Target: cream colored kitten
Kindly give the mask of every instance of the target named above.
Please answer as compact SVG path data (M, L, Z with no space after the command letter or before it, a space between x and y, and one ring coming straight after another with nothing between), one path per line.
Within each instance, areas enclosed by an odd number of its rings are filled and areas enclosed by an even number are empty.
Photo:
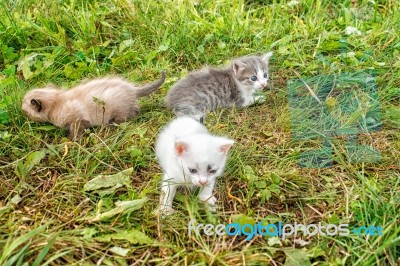
M23 112L32 120L38 122L49 122L58 127L64 128L69 130L69 136L74 139L86 128L100 125L124 122L138 114L139 110L137 99L150 94L161 86L165 79L165 74L163 71L161 79L154 83L142 87L138 87L131 83L119 77L110 77L98 78L81 84L69 90L64 90L50 85L44 88L31 90L24 97L22 105Z

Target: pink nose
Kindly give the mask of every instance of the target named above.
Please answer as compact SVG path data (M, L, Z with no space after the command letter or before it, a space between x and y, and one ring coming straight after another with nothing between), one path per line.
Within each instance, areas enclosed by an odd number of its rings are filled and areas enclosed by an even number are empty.
M261 87L265 87L267 83L265 82L261 83L260 82Z
M203 186L207 184L207 180L199 180L199 184L203 185Z

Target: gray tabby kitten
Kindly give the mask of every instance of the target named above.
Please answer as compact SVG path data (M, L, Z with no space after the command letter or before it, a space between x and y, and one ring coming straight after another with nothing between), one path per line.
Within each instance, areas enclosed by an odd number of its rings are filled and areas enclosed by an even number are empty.
M201 121L208 111L216 110L217 108L240 107L246 107L258 101L260 102L265 99L261 96L256 96L255 93L266 86L269 78L268 70L269 60L273 53L269 52L260 56L246 56L234 60L229 68L211 68L207 67L191 73L186 77L178 81L167 94L166 99L167 106L173 110L177 116L187 115Z

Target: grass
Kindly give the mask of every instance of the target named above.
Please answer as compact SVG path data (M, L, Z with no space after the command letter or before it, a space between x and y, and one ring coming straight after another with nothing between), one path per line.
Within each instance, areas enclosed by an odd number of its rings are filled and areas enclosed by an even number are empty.
M295 265L398 265L400 261L400 136L399 132L400 54L400 7L398 1L317 1L268 1L52 1L0 1L0 265L130 265L134 264ZM154 154L154 144L158 131L174 117L164 106L164 95L174 82L189 71L207 65L221 65L240 55L270 51L274 51L271 67L271 90L265 92L268 102L240 110L222 110L209 114L206 123L211 132L236 139L224 176L219 179L216 195L219 200L218 211L210 214L196 198L195 194L183 189L175 200L177 213L161 221L153 212L158 205L161 173ZM357 72L364 69L374 73L378 90L382 125L379 131L359 133L359 142L380 151L380 161L352 163L346 151L347 136L334 137L332 141L333 158L331 168L300 168L297 161L300 154L321 146L321 140L293 138L287 84L292 79ZM119 74L137 83L155 80L163 69L168 70L168 80L160 91L142 100L142 112L138 117L117 127L100 127L91 129L77 142L67 141L64 130L45 124L30 122L22 113L20 107L23 94L30 89L52 83L69 87L84 79L110 74ZM225 224L235 221L262 221L266 223L349 223L349 228L374 225L383 227L384 236L370 236L351 234L347 236L299 236L286 239L257 236L248 242L243 237L188 235L188 222L193 218L202 223ZM132 172L119 188L108 192L104 188L88 191L84 189L86 183L101 174L112 175L133 167ZM115 210L116 201L141 200L101 220L92 220L97 214ZM361 35L345 35L346 26L352 26L361 31ZM358 119L358 113L344 114L336 110L340 119Z

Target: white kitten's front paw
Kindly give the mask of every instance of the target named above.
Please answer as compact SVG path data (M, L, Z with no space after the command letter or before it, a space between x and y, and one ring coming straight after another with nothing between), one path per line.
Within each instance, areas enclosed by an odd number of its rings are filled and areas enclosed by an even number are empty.
M207 209L211 211L211 212L215 212L216 210L216 206L215 206L217 201L216 197L212 196L207 196L209 197L200 197L200 201L201 200L206 203L208 204Z
M207 197L200 197L200 200L205 202L210 205L213 206L216 204L217 200L214 196L209 196Z

